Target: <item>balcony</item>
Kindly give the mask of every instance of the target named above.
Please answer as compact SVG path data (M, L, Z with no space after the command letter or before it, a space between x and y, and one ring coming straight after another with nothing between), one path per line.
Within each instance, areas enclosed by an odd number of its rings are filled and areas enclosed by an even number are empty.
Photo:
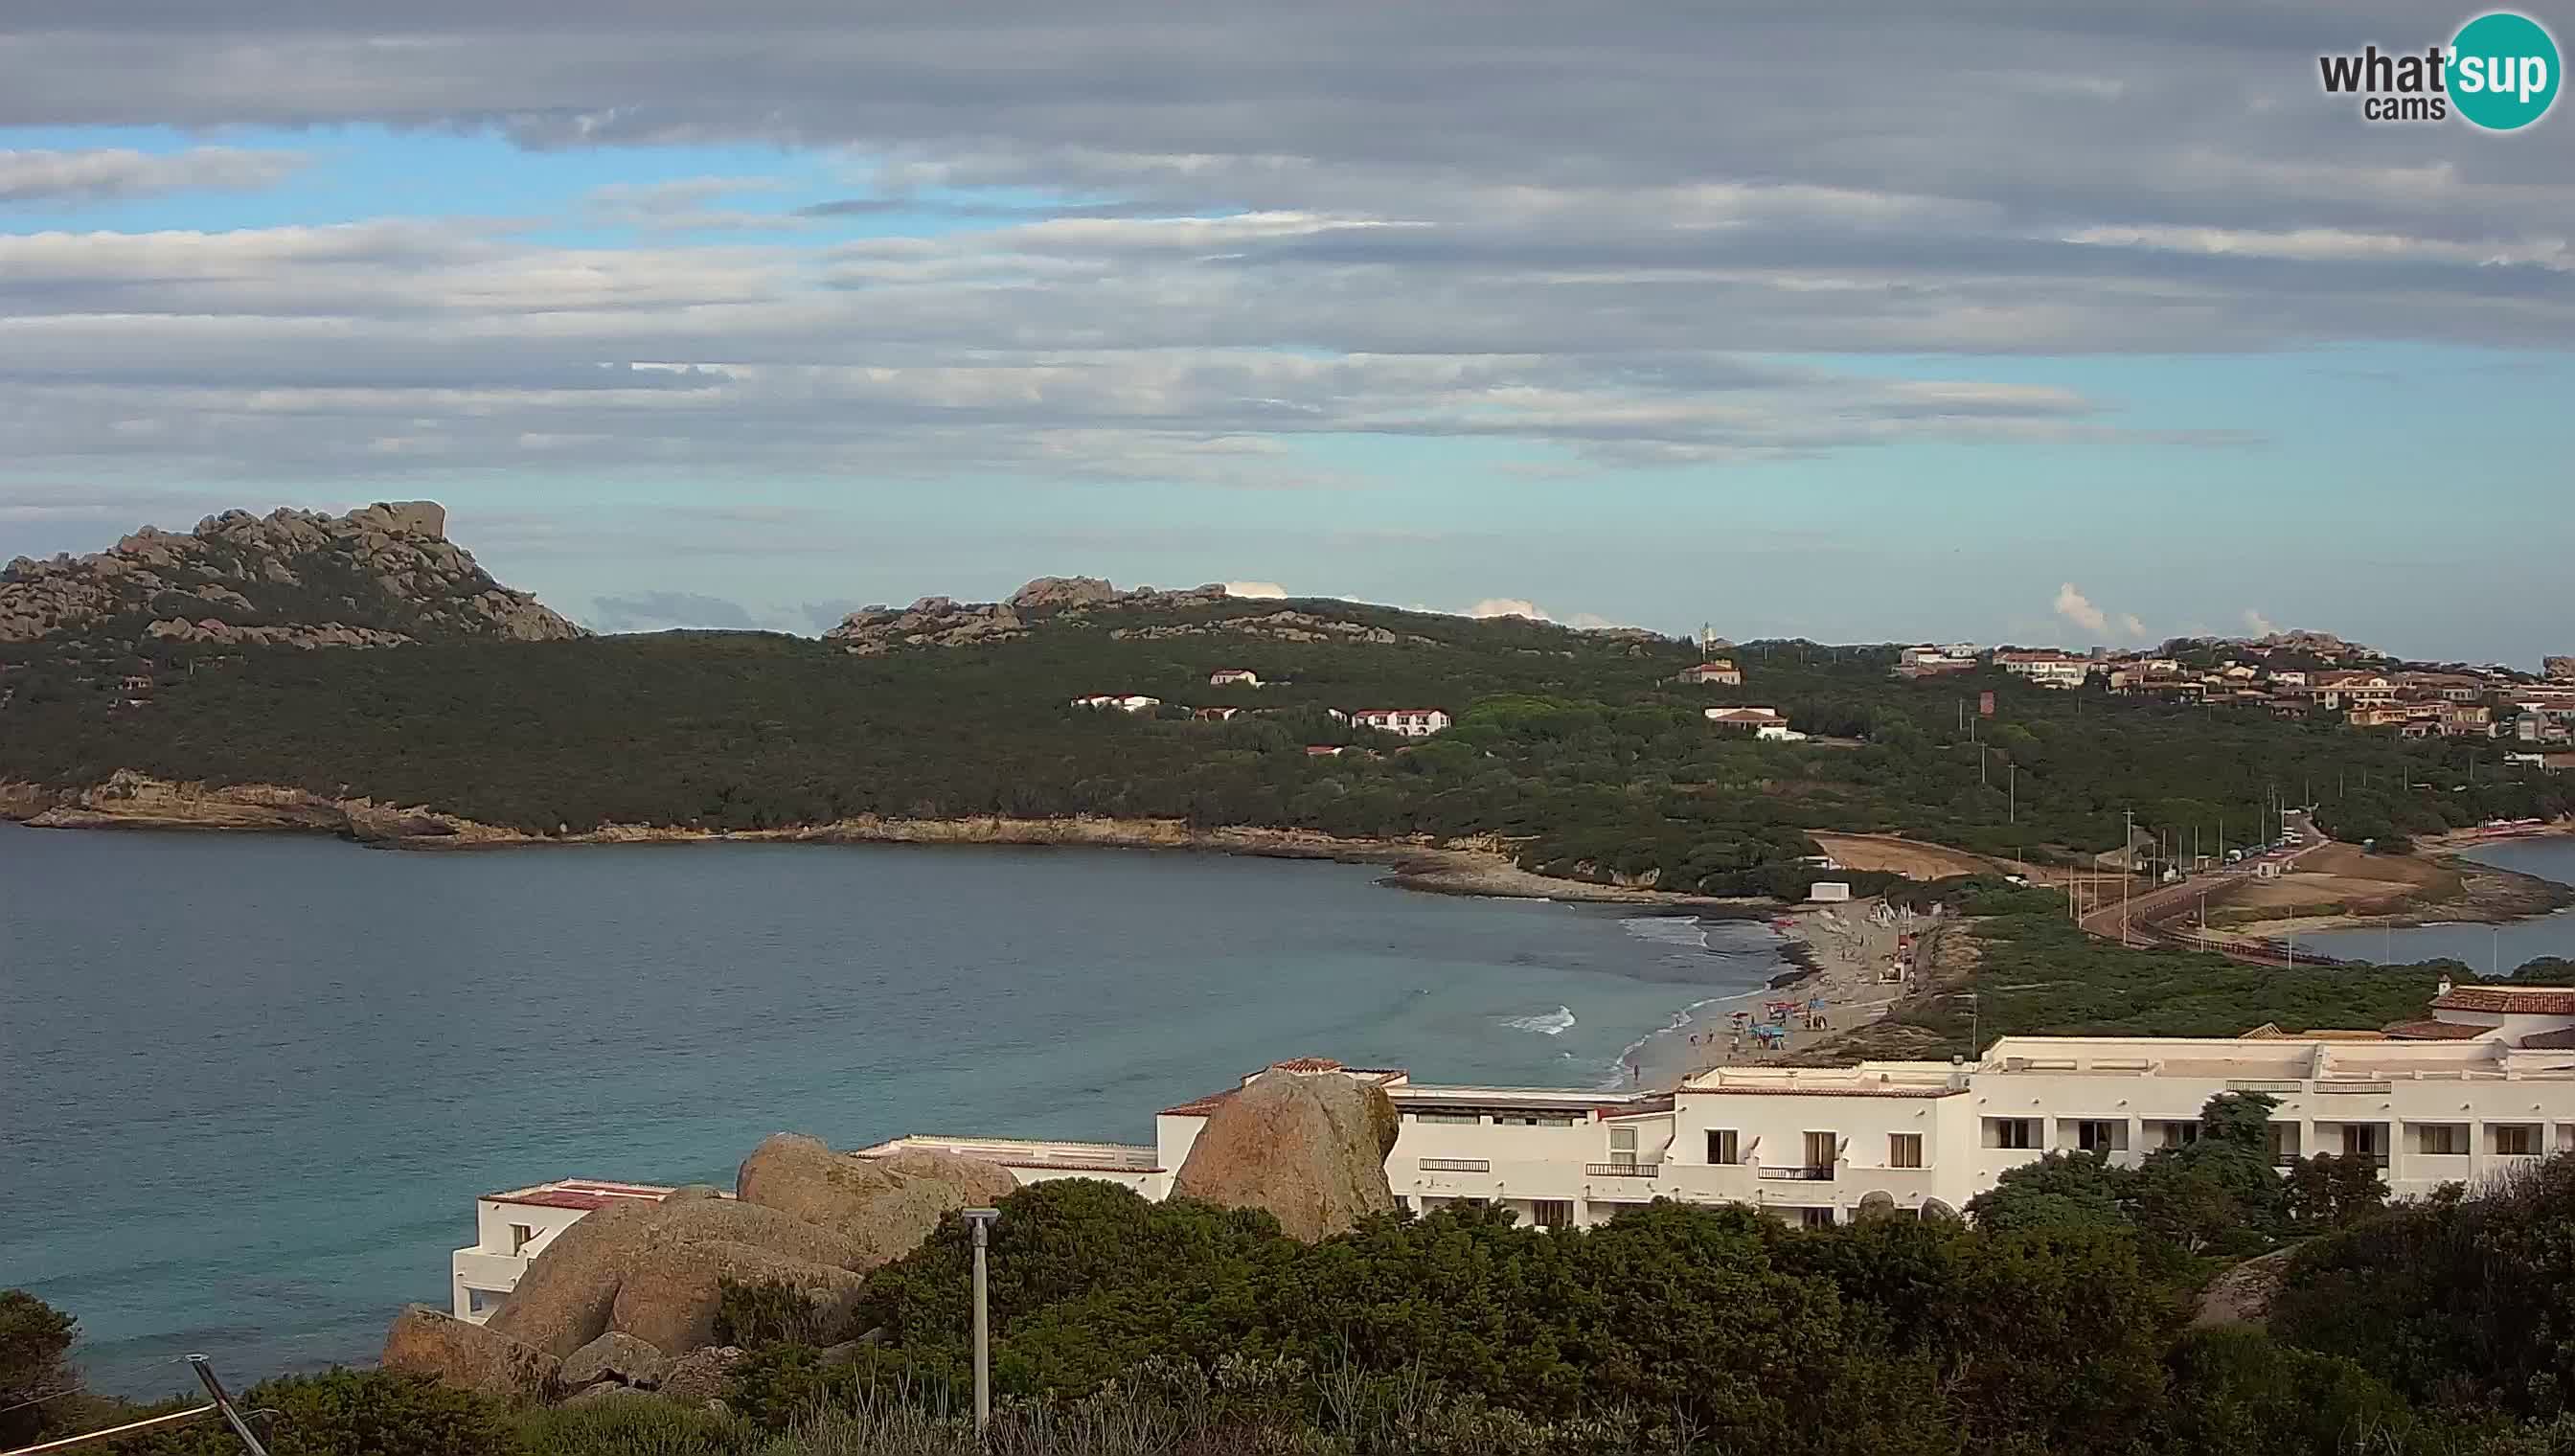
M2386 1094L2392 1092L2393 1082L2386 1080L2320 1080L2313 1083L2313 1091L2318 1094Z
M1416 1160L1417 1167L1424 1172L1485 1173L1490 1171L1489 1159L1476 1158L1421 1157Z
M2223 1084L2225 1090L2232 1092L2249 1092L2294 1094L2305 1090L2305 1082L2295 1079L2228 1079Z
M1757 1169L1757 1177L1762 1180L1812 1181L1831 1181L1835 1175L1835 1166L1827 1164L1814 1166L1762 1166Z
M1585 1175L1592 1177L1637 1177L1652 1178L1658 1174L1658 1165L1649 1163L1585 1163L1584 1168Z

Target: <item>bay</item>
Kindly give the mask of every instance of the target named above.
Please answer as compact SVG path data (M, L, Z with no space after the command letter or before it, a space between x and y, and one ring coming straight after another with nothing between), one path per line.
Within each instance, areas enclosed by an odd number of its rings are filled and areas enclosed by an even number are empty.
M1443 897L1384 888L1370 866L1113 850L725 844L398 854L297 837L0 828L0 1287L24 1286L82 1319L84 1367L102 1390L157 1395L185 1384L179 1354L206 1351L235 1379L372 1359L387 1321L405 1300L445 1304L447 1251L468 1239L477 1194L564 1175L730 1183L735 1162L770 1131L801 1130L849 1147L912 1131L1150 1141L1152 1112L1289 1055L1408 1067L1422 1079L1593 1087L1618 1080L1621 1060L1691 1005L1755 988L1787 965L1764 926L1676 922L1609 907Z
M2456 922L2401 929L2351 929L2301 936L2298 943L2332 956L2404 965L2444 957L2459 960L2480 974L2508 974L2531 959L2547 956L2575 959L2575 908L2498 924ZM2463 857L2565 883L2575 883L2575 835L2542 835L2492 842L2464 852Z

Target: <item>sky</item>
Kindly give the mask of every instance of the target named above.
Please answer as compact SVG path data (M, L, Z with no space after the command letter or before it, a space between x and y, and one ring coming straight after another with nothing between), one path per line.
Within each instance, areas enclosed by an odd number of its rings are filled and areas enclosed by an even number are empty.
M210 511L434 499L488 569L602 631L736 625L813 633L860 604L1000 597L1039 574L1318 596L1725 636L2123 646L2187 634L2324 629L2414 657L2522 663L2573 651L2575 102L2521 132L2372 121L2319 85L2319 55L2426 49L2473 16L2388 0L2092 5L1857 0L1829 7L1335 1L893 6L853 0L12 0L0 34L0 557L98 550L144 522L182 530ZM2522 11L2575 40L2575 0Z

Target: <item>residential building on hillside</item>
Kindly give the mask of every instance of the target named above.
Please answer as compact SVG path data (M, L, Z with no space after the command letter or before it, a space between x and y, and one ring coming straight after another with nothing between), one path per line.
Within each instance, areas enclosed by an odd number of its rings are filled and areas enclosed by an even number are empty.
M1098 694L1072 700L1072 707L1099 710L1117 710L1134 714L1152 712L1162 706L1162 700L1144 695L1124 694Z
M1195 710L1192 716L1196 722L1224 722L1249 713L1250 710L1238 707L1212 707Z
M1351 1068L1317 1056L1285 1061L1156 1114L1150 1145L913 1135L858 1150L862 1158L932 1147L999 1162L1025 1183L1093 1176L1163 1199L1213 1113L1259 1076L1348 1076L1382 1086L1400 1119L1385 1173L1397 1201L1418 1212L1458 1203L1502 1204L1537 1226L1586 1226L1657 1198L1749 1205L1804 1225L1845 1222L1868 1210L1954 1214L2007 1171L2053 1152L2093 1152L2123 1166L2197 1138L2201 1108L2221 1092L2270 1095L2270 1148L2276 1164L2322 1152L2370 1158L2395 1197L2425 1197L2449 1183L2475 1184L2575 1148L2575 988L2444 982L2423 1016L2374 1029L2285 1032L2266 1024L2234 1038L2001 1036L1975 1061L1867 1061L1844 1067L1727 1066L1696 1074L1667 1092L1420 1084L1399 1068ZM478 1244L454 1254L455 1314L478 1322L499 1306L535 1254L565 1226L620 1197L665 1198L667 1186L571 1180L486 1196L477 1203Z
M2396 685L2384 675L2354 671L2315 674L2311 680L2311 686L2318 703L2328 710L2383 706L2394 702L2397 695Z
M1255 672L1242 669L1221 669L1211 674L1208 681L1211 687L1240 686L1258 688L1265 686Z
M586 1179L563 1179L483 1196L476 1203L477 1242L451 1253L452 1312L456 1318L480 1324L501 1306L535 1257L559 1234L588 1213L615 1202L633 1200L661 1201L676 1190L671 1186Z
M1729 659L1713 659L1686 670L1678 676L1678 681L1692 685L1739 687L1743 681L1742 674Z
M1892 671L1897 678L1911 679L1970 671L1977 666L1975 650L1971 645L1942 646L1923 645L1900 649L1898 665Z
M1788 719L1767 707L1738 707L1734 708L1710 708L1703 711L1704 717L1717 728L1750 732L1759 739L1783 741L1803 740L1807 734L1790 729Z
M1445 711L1433 709L1408 710L1364 710L1351 713L1350 722L1405 737L1427 737L1450 727L1453 721Z
M2042 687L2061 689L2079 689L2095 667L2089 658L2050 651L2004 651L1995 654L1995 665Z

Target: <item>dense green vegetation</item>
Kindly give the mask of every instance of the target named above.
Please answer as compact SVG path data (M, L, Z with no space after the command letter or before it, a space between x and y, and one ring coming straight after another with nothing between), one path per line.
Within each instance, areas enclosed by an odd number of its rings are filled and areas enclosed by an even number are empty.
M691 634L547 644L458 643L381 652L262 652L210 664L174 648L147 665L161 685L148 707L111 711L112 694L19 649L18 699L0 718L0 777L83 785L124 767L188 780L276 782L431 806L541 833L620 821L751 829L864 815L1116 815L1308 828L1348 836L1499 834L1535 869L1721 893L1798 891L1809 830L1887 830L2032 859L2116 848L2131 810L2140 828L2210 853L2276 827L2276 805L2312 800L2329 829L2418 833L2490 817L2567 812L2567 787L2543 775L2502 776L2493 745L2406 742L2326 725L2032 688L1997 674L1907 684L1890 679L1891 651L1768 644L1736 649L1743 689L1686 688L1670 680L1699 653L1664 638L1580 634L1520 621L1472 622L1336 604L1289 604L1397 636L1393 644L1276 641L1226 630L1226 619L1281 609L1239 601L1221 607L1104 613L989 646L853 656L831 645L781 637ZM1322 708L1434 707L1456 714L1457 728L1417 746L1332 723ZM1711 728L1698 710L1721 703L1775 705L1815 741L1761 744ZM1075 695L1142 691L1173 705L1158 719L1071 709ZM1188 722L1178 705L1277 709L1222 724ZM1209 671L1249 666L1277 687L1211 689ZM1370 745L1375 755L1307 756L1316 743ZM1977 720L1974 697L1995 692L1997 717Z
M1033 1452L1733 1452L2327 1456L2347 1452L2527 1456L2574 1451L2575 1158L2561 1157L2492 1192L2383 1208L2374 1169L2323 1156L2276 1176L2264 1145L2268 1097L2226 1094L2207 1104L2197 1140L2122 1169L2085 1154L2053 1155L2009 1173L1959 1221L1886 1216L1828 1229L1796 1229L1746 1208L1647 1204L1590 1229L1527 1230L1496 1209L1381 1216L1313 1246L1285 1239L1267 1214L1144 1199L1105 1182L1046 1182L1006 1198L991 1249L1000 1449ZM792 1331L751 1351L716 1414L638 1396L601 1408L512 1413L410 1377L340 1371L253 1386L279 1456L575 1456L630 1451L772 1456L957 1451L970 1345L969 1239L954 1218L919 1250L869 1276L857 1322L880 1329L876 1344L819 1349L856 1329ZM2232 1260L2286 1245L2270 1326L2191 1327L2198 1289ZM128 1445L156 1456L208 1456L231 1438L204 1425ZM744 1297L750 1323L778 1312Z

